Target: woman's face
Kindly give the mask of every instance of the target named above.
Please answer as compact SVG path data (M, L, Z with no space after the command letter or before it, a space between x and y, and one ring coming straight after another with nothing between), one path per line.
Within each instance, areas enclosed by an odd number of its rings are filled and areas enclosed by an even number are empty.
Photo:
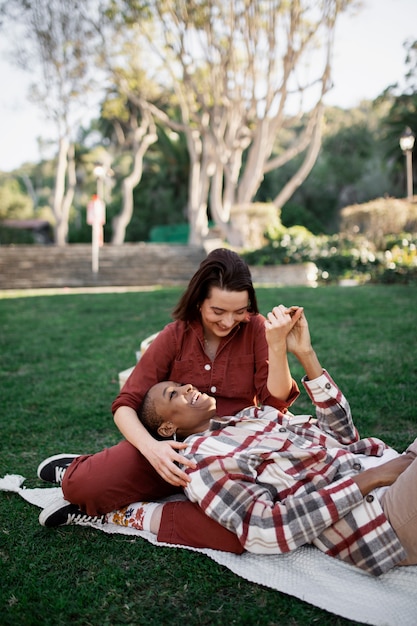
M214 286L209 293L208 297L202 303L200 309L202 322L206 336L213 336L221 338L228 335L232 329L242 322L246 322L248 319L249 296L246 290L241 292L224 290Z
M192 384L182 384L171 381L165 381L156 384L149 390L149 397L154 403L156 411L163 419L173 425L178 434L185 437L192 433L201 432L207 429L211 418L216 414L216 399L204 393L199 392Z

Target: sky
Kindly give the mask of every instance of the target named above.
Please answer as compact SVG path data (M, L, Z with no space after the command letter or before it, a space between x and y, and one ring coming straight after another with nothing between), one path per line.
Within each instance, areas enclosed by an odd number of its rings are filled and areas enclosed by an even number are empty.
M406 71L404 42L408 39L417 40L417 0L363 0L363 9L354 15L347 13L340 16L336 28L335 46L333 60L333 88L324 101L329 105L339 106L346 109L355 107L364 99L373 100L390 84L402 81ZM42 158L38 146L37 137L48 138L48 128L38 108L27 101L27 93L30 81L30 77L10 64L5 58L4 50L0 43L0 84L4 86L0 98L0 171L11 171L25 162L37 162Z

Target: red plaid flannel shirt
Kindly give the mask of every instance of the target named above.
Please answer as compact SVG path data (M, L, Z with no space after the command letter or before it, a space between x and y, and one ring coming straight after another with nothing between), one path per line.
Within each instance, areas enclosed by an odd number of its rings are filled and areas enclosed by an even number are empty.
M388 447L381 440L374 438L360 439L353 423L349 404L326 370L320 377L312 381L303 379L303 383L316 408L316 418L309 416L294 416L271 407L245 409L233 417L212 420L210 431L188 437L186 455L193 458L197 465L196 470L186 469L192 480L185 491L190 500L198 502L206 514L236 534L247 551L259 553L284 553L311 542L327 554L354 565L375 575L383 574L406 556L397 536L385 516L374 492L364 497L351 477L362 470L361 455L380 457Z

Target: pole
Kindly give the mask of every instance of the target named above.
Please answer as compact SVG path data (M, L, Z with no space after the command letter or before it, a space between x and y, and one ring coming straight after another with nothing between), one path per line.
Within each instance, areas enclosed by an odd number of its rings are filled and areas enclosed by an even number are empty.
M100 163L96 163L94 170L94 174L96 178L96 196L92 200L91 208L92 218L89 222L92 226L92 270L93 274L97 274L99 270L99 249L103 242L104 238L103 231L103 226L105 222L105 203L104 205L106 168Z
M412 163L412 151L407 149L406 154L406 161L407 183L407 196L408 200L411 200L413 196L413 186Z
M92 226L92 270L93 274L97 274L99 270L99 229L100 227L97 220L95 219Z
M99 231L98 212L96 207L94 214L92 228L92 270L93 274L98 274L99 268ZM97 195L98 203L101 199L101 186L100 184L101 178L99 175L97 178Z

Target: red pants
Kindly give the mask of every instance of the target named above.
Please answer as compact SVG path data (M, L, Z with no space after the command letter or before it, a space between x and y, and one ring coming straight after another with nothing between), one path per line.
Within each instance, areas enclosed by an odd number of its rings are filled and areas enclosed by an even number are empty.
M110 512L137 501L154 501L176 493L182 493L180 488L172 486L162 479L145 458L134 446L125 440L96 454L77 457L68 468L63 479L62 488L65 499L78 506L89 515L96 515ZM235 535L207 516L197 504L186 501L167 502L163 508L161 523L157 537L159 541L169 543L194 547L216 549L240 554L244 550Z

